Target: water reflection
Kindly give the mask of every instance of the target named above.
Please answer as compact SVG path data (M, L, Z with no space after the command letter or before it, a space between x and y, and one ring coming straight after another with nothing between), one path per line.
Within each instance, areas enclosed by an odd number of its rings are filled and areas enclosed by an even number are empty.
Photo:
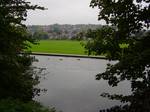
M35 98L42 103L47 106L52 106L56 107L57 110L61 110L64 112L97 112L101 109L103 109L108 108L121 103L118 101L112 101L102 97L100 97L100 94L104 92L108 92L114 94L114 93L127 95L130 94L130 86L129 82L125 81L120 83L118 87L114 88L110 87L105 80L97 81L95 79L95 75L99 73L100 72L104 72L106 68L108 61L104 60L96 59L87 59L81 58L83 59L75 58L54 57L44 56L36 56L36 58L40 61L33 64L37 66L38 67L45 67L48 74L46 75L46 79L41 80L41 84L39 86L47 89L47 93L42 93L40 97Z

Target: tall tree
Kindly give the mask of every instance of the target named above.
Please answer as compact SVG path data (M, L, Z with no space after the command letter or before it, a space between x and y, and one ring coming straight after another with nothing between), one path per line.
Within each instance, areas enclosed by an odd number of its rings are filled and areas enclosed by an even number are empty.
M150 35L149 31L150 19L150 9L149 0L92 0L90 6L94 8L94 7L98 7L100 11L98 16L99 20L104 19L108 25L114 26L114 29L108 31L108 28L104 28L97 32L101 35L94 35L97 33L89 33L96 36L90 37L89 41L85 47L91 52L95 52L98 54L104 53L110 60L119 60L119 62L114 65L109 64L105 72L97 75L96 78L98 80L102 79L107 80L110 86L117 86L119 82L126 80L132 81L131 82L132 94L127 96L119 95L111 95L107 93L102 94L103 97L107 97L111 99L116 99L122 102L126 103L125 105L112 107L111 109L103 110L109 112L150 112L150 98L148 94L150 93L150 58L149 60L150 54ZM99 45L95 45L99 43Z
M34 61L34 58L30 57L27 52L28 46L29 48L28 43L31 42L33 43L34 41L31 37L27 32L26 25L23 24L23 21L25 21L27 16L27 11L30 10L41 9L45 9L42 7L40 7L36 5L31 5L31 3L26 1L27 0L1 0L0 3L0 99L11 97L17 99L24 100L22 101L27 101L32 100L33 97L39 93L40 89L34 87L39 81L38 82L38 77L37 75L31 66L33 61ZM20 53L24 52L24 54Z

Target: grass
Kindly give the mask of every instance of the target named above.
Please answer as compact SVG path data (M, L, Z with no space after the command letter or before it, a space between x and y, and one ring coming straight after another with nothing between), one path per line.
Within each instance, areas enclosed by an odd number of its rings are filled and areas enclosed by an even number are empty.
M83 46L81 45L79 41L63 40L43 40L39 41L39 44L35 45L31 45L31 51L34 52L47 53L51 53L66 54L72 54L83 55L85 54Z

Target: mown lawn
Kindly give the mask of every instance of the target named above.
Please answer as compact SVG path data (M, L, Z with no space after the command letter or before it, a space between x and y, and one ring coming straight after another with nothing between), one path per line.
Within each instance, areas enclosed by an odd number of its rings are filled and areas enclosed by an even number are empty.
M38 42L40 44L36 45L31 45L31 51L34 52L48 53L52 53L67 54L74 54L83 55L85 54L83 46L81 45L79 41L63 40L42 40Z

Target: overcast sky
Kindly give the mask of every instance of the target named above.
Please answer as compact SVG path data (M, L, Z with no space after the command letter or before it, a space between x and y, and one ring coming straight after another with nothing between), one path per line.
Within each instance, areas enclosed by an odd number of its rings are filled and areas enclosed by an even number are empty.
M29 1L33 4L40 4L38 5L43 6L47 8L48 8L48 10L40 11L39 10L35 11L29 11L28 13L28 17L26 22L24 22L28 25L46 25L58 23L59 24L103 24L105 23L97 20L98 16L98 9L96 8L94 9L90 7L89 6L91 0L27 0Z

